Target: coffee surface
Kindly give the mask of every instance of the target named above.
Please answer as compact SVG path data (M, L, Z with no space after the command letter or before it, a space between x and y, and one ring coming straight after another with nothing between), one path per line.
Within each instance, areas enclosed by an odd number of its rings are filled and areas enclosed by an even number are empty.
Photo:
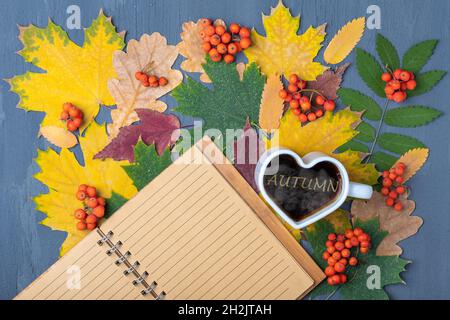
M311 168L304 168L300 166L294 158L288 155L280 155L272 160L266 170L266 174L264 177L264 186L267 193L278 206L291 218L295 221L299 221L313 214L334 201L341 191L341 177L338 169L332 162L322 162L317 164Z

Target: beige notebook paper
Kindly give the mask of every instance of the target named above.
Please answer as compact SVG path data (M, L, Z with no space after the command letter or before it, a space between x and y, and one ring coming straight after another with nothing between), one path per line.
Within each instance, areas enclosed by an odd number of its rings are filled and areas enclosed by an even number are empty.
M99 228L92 232L19 295L15 299L297 299L305 294L323 279L322 272L240 175L209 139L205 138L188 151L121 208Z

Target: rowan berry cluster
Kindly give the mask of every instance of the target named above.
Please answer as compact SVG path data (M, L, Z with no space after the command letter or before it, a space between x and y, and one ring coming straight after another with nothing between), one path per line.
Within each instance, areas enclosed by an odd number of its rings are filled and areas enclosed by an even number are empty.
M105 213L105 208L106 202L104 198L98 196L96 188L88 185L84 184L80 185L76 194L77 199L83 202L83 209L77 209L74 214L75 218L79 220L76 225L78 230L86 230L84 229L92 230L96 228L99 220L104 217Z
M360 228L358 227L353 229L347 229L344 234L340 234L330 233L325 244L327 249L323 253L323 258L328 264L325 270L325 273L328 278L327 280L328 284L333 286L335 285L347 283L347 276L344 272L348 266L356 266L358 262L357 258L352 253L352 249L354 254L358 251L364 254L368 253L371 246L371 237Z
M168 84L168 79L164 77L158 77L155 75L149 75L144 72L140 71L139 71L135 73L135 78L145 87L155 87L164 86Z
M392 207L397 211L403 211L403 206L399 199L399 195L403 195L406 191L406 187L403 185L404 179L403 177L406 167L404 163L399 162L392 168L383 172L383 178L382 185L381 194L386 197L385 201L387 206Z
M289 83L287 88L280 90L279 95L284 101L286 103L288 103L294 115L296 115L301 123L312 122L323 116L325 111L333 111L335 108L335 102L332 100L328 100L317 91L306 89L307 82L299 78L297 74L292 74L289 78Z
M387 72L383 73L381 78L386 84L385 89L386 97L390 100L400 103L406 100L407 96L407 90L410 91L415 89L417 85L414 74L408 71L400 69L396 69L393 73Z
M61 113L60 118L61 120L66 122L66 126L69 131L73 132L77 130L81 125L83 121L83 116L84 118L83 112L77 107L71 103L64 103L62 107L64 109Z
M200 31L200 35L203 41L202 47L205 52L208 53L212 61L219 62L223 59L227 64L232 63L235 59L235 55L242 50L251 46L250 31L248 27L242 27L236 23L231 23L227 31L226 25L219 24L215 26L213 25L211 19L204 18L199 21L202 28Z

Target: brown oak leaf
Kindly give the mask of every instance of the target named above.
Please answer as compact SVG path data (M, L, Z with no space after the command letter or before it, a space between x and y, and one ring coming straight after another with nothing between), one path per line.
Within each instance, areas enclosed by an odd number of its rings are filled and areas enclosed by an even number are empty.
M168 146L172 146L179 138L180 120L175 116L170 114L168 115L152 110L144 109L137 109L136 112L141 123L135 125L131 125L120 128L119 133L106 147L94 156L94 159L104 159L111 158L117 161L126 160L134 163L134 147L140 139L147 145L155 144L157 154L161 155Z
M316 90L326 97L328 99L334 100L337 99L337 92L340 87L342 80L343 75L350 64L346 63L333 70L327 70L321 75L317 77L316 81L308 82L307 88L309 89Z
M377 256L386 256L399 255L402 253L402 249L397 243L417 233L423 223L423 219L417 216L412 216L415 206L415 202L407 199L407 196L400 198L404 207L401 212L396 211L385 204L385 199L379 192L374 192L372 197L369 201L357 200L353 200L351 208L351 213L354 220L366 221L378 217L381 230L388 232L388 234L380 243L376 250Z

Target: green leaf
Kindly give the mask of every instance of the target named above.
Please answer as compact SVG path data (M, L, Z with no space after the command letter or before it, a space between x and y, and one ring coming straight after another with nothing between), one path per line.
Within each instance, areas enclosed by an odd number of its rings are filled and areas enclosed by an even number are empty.
M250 64L245 71L241 82L235 63L227 64L223 62L218 63L214 62L207 58L207 62L203 66L206 73L212 81L213 88L209 89L201 84L188 78L186 82L175 88L172 95L178 101L178 107L174 110L190 116L203 118L205 122L204 126L204 130L213 129L219 129L222 135L215 140L216 144L223 143L223 137L226 133L226 129L241 129L245 124L247 117L254 122L258 122L259 109L262 93L265 83L265 78L260 72L257 65L254 63Z
M358 72L360 76L364 81L367 85L370 88L379 96L385 98L386 96L385 91L384 93L385 83L380 79L383 73L383 69L374 57L369 53L362 49L358 48L356 50L356 61Z
M130 178L132 179L134 184L138 190L142 189L172 163L171 158L170 150L167 148L161 156L158 156L154 145L147 146L141 141L139 141L134 148L135 159L135 163L129 165L123 166L124 169Z
M113 214L123 205L129 200L125 198L118 194L113 191L111 196L106 202L105 214L105 218L109 218Z
M355 138L356 139L365 142L372 142L375 140L376 132L375 128L373 127L369 124L365 122L361 122L356 129L359 133Z
M422 148L426 147L422 142L412 137L399 134L391 133L384 133L379 137L378 142L379 146L388 151L401 155L414 148Z
M341 100L345 105L350 107L352 111L364 111L363 115L366 119L377 121L381 119L382 110L378 103L371 98L356 90L348 88L339 88L338 94Z
M369 153L369 149L368 146L360 142L353 140L351 140L341 146L336 150L339 152L344 152L348 150L351 150L365 153Z
M433 53L434 50L438 42L437 40L427 40L417 44L412 47L404 54L403 59L403 69L407 70L414 73L418 73L428 61Z
M411 97L421 95L429 91L440 82L441 79L445 76L447 72L443 71L435 70L433 71L426 72L424 73L418 74L415 78L417 85L415 89L407 92L409 97Z
M424 125L431 122L437 118L442 115L442 112L436 109L430 107L422 106L408 106L406 107L401 107L392 109L387 112L385 118L385 123L391 126L398 127L415 127Z
M375 152L371 158L371 163L375 163L378 170L380 171L384 171L390 169L395 163L398 159L398 158L383 152Z
M378 33L376 37L376 49L380 58L380 59L383 64L383 66L388 68L392 71L400 67L400 60L396 49L392 43L385 37Z
M387 285L398 284L405 284L400 275L410 262L395 256L376 256L376 249L383 239L388 233L379 229L379 222L376 218L365 222L356 221L354 225L360 227L371 236L373 248L366 254L358 254L357 258L359 262L357 266L353 267L348 267L347 272L348 282L338 287L329 286L324 280L310 295L309 297L330 296L336 291L339 296L347 300L387 300L389 297L384 289ZM307 230L306 234L313 248L313 257L323 268L325 264L322 258L322 253L325 249L325 243L328 233L336 231L331 223L325 220L321 220L313 225L316 226L315 235ZM367 286L373 284L373 278L378 278L380 282L380 288L369 287ZM375 276L378 271L379 278Z

